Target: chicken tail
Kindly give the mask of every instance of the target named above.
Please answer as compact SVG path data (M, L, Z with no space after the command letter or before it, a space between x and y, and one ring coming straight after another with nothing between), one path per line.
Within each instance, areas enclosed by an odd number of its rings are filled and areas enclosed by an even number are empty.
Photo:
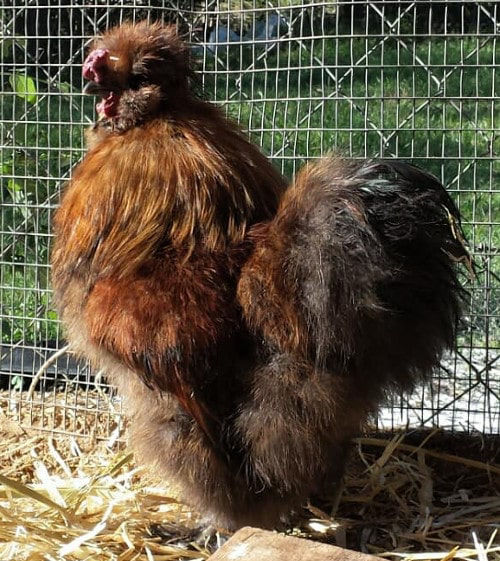
M304 168L284 196L274 220L254 232L255 252L243 268L238 294L248 323L269 342L270 346L314 361L317 366L339 373L345 372L367 380L366 392L379 393L391 384L407 387L419 376L425 376L437 365L444 349L453 345L460 316L463 293L459 280L457 264L462 263L472 272L473 264L466 247L458 210L446 190L434 176L409 164L381 161L356 162L329 157Z

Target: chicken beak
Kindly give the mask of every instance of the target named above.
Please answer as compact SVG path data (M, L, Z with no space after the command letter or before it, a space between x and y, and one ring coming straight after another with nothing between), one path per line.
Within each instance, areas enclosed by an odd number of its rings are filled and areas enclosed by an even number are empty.
M91 81L87 83L83 89L83 93L87 95L100 95L104 92L101 86L95 82Z

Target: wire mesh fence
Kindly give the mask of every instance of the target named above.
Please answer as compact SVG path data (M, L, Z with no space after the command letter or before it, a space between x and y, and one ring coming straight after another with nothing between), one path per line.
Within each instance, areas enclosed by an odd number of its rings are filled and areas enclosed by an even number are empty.
M161 19L176 23L191 45L199 81L207 98L223 105L288 177L306 161L333 150L355 158L378 157L407 159L437 174L458 203L478 269L477 279L469 285L468 313L455 350L444 359L440 370L411 396L392 396L376 422L382 427L428 425L500 434L500 287L500 245L498 181L500 170L500 110L498 70L499 7L496 2L438 1L366 1L298 2L294 0L177 0L118 2L5 0L0 8L0 119L1 213L0 232L0 317L2 328L0 375L0 405L4 414L19 418L23 424L66 433L108 435L121 427L120 405L100 377L68 352L51 300L49 260L51 241L50 224L62 187L84 152L83 130L94 118L93 101L82 95L81 64L87 43L94 34L126 19Z

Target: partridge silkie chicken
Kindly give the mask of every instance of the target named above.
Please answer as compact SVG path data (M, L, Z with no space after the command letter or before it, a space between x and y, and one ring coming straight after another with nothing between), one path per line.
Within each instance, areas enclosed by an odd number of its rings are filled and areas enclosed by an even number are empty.
M220 109L194 95L188 49L172 26L144 23L122 25L96 38L83 67L87 93L99 96L98 119L87 135L88 151L66 188L54 221L55 241L52 256L54 297L72 347L106 373L123 398L130 421L130 438L139 462L151 464L168 481L177 485L184 500L212 522L233 529L247 524L274 527L309 497L330 490L342 475L349 443L390 390L409 389L437 366L444 350L452 346L460 316L461 292L456 263L467 259L456 206L437 178L411 165L393 161L353 161L331 156L305 166L289 185L259 150Z

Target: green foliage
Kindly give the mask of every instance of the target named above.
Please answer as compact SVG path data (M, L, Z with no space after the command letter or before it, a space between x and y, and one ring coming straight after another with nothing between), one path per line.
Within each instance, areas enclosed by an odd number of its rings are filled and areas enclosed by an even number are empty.
M23 99L25 99L30 103L34 103L37 97L36 94L36 89L34 80L30 77L17 74L11 74L9 77L9 82L13 90L17 95Z
M70 96L71 88L66 82L49 88L48 82L18 73L8 76L8 86L0 98L0 106L4 122L1 130L2 144L0 151L0 201L2 206L0 244L1 269L0 288L2 342L15 342L23 340L33 343L57 338L56 313L51 308L49 264L50 239L49 235L51 218L58 201L60 187L81 155L83 147L82 137L83 127L71 123L80 119L84 110L91 114L92 101L88 99L84 109L80 97Z

